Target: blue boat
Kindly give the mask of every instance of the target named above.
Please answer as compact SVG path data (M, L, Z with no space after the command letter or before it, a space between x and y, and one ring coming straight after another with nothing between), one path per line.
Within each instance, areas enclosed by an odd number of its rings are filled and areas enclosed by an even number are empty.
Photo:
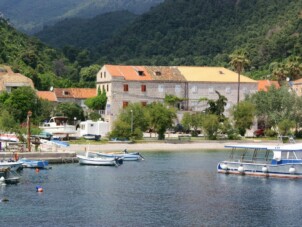
M298 144L278 145L264 145L246 144L228 145L224 147L233 149L232 150L228 159L224 161L218 163L217 170L219 173L232 174L247 175L267 177L292 178L302 178L302 143Z
M47 165L49 164L48 161L42 160L34 160L23 158L19 160L21 161L19 162L22 162L22 166L25 168L35 168L44 169L48 169L51 168Z

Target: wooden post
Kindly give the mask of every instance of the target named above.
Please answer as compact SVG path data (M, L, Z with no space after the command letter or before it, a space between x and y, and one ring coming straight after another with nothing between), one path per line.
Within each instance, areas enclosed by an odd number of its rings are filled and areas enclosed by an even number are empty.
M30 111L28 111L27 116L27 140L28 152L31 152L31 145L30 134L31 136L30 131L30 117L32 116L32 112Z

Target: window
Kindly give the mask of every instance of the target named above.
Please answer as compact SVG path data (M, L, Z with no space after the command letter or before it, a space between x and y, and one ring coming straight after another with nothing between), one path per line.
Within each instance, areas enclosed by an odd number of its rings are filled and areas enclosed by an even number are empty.
M158 92L164 92L164 85L163 84L159 84L158 87Z
M191 89L192 93L195 93L193 94L197 93L197 86L195 84L194 87L193 85Z
M100 78L102 78L102 71L100 74Z
M161 72L160 71L156 71L155 74L157 76L161 76Z
M230 87L226 87L225 92L228 94L232 93L231 92L231 88Z
M109 85L107 83L107 92L109 92Z
M104 78L106 78L106 72L104 72Z
M140 71L137 71L139 76L144 76L144 71L138 70Z
M146 85L141 85L141 90L142 92L146 92Z
M213 87L209 87L208 92L209 94L213 94L214 92L214 88Z
M128 106L128 102L127 101L123 101L123 108L126 108Z
M124 92L128 92L128 84L124 84L123 87Z
M63 91L63 95L69 95L70 94L69 91Z
M180 93L181 91L181 86L179 85L175 85L175 91L176 93Z

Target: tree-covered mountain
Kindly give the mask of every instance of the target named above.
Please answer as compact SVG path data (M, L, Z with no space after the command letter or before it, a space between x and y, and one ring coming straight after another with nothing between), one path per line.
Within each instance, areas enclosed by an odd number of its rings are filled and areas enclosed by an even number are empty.
M262 75L269 72L269 65L273 62L279 62L292 56L301 56L302 50L302 40L301 33L302 29L301 18L302 0L216 0L166 0L165 2L137 18L134 22L105 44L98 47L98 54L103 57L98 62L159 65L226 65L229 61L228 56L236 50L241 49L247 53L251 63L251 70L256 78L258 73Z
M0 65L7 65L11 66L14 72L19 72L33 80L35 87L39 90L47 90L52 86L59 87L82 86L82 87L90 85L86 75L81 75L81 69L83 69L91 63L89 60L89 54L85 51L74 52L74 58L73 63L70 63L63 53L49 47L45 45L36 38L27 36L17 31L4 19L0 17ZM83 76L81 84L81 76ZM93 81L96 79L93 76Z
M62 48L66 45L84 49L87 48L93 51L100 43L104 42L112 37L114 33L120 30L133 21L138 15L131 13L127 11L118 11L116 12L112 12L99 15L91 19L75 18L66 19L57 23L53 26L47 26L41 31L34 35L40 39L51 46L58 48Z
M66 18L77 17L84 18L82 17L90 18L103 13L126 10L136 14L140 14L147 11L152 7L164 1L162 0L84 0L86 1L78 0L14 0L0 0L0 12L2 12L7 19L8 17L17 29L30 33L36 32L43 28L44 25L52 24Z

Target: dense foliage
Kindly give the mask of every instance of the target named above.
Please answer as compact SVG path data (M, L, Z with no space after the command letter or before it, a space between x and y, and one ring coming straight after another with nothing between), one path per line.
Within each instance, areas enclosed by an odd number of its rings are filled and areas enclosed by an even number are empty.
M4 13L6 17L11 18L11 21L15 24L18 29L25 31L28 33L32 33L41 29L45 25L67 18L75 17L80 18L87 17L85 18L91 17L108 12L127 10L133 13L140 14L150 9L150 7L154 6L162 2L164 0L84 0L43 0L0 0L0 12Z
M239 48L249 55L245 56L250 60L250 67L245 70L256 79L272 73L270 63L285 61L288 57L300 55L302 51L301 40L301 33L302 27L300 10L302 6L302 1L280 0L257 0L253 1L247 0L167 0L162 4L138 18L129 26L98 50L101 57L100 62L120 63L154 65L215 65L229 66L229 55Z
M72 63L64 56L64 54L43 44L36 38L27 36L17 31L4 19L0 17L0 65L3 64L10 65L14 72L18 72L32 79L37 90L48 90L51 86L58 87L78 87L81 79L80 68L88 66L91 64L88 52L84 50L74 53L74 59ZM81 80L81 87L87 87L91 86L91 80L89 81ZM96 87L94 83L92 87Z
M137 17L136 15L126 11L118 11L120 12L115 12L103 14L91 19L78 18L66 19L62 21L57 23L53 26L47 26L43 28L43 30L35 34L39 39L51 46L58 48L62 48L66 46L72 46L72 47L85 49L86 48L93 52L99 47L101 43L111 38L114 33L120 29L124 27L131 22Z

